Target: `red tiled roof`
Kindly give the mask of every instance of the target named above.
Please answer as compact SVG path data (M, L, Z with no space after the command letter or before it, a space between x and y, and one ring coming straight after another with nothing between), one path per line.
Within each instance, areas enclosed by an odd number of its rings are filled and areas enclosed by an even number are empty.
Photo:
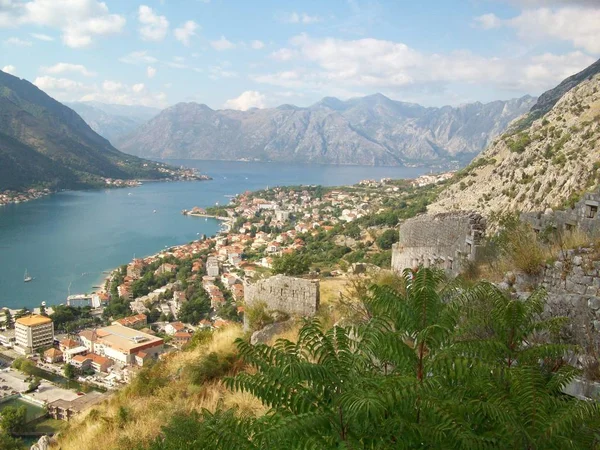
M79 346L79 344L75 341L72 339L68 338L61 341L60 340L60 345L69 349L72 348Z

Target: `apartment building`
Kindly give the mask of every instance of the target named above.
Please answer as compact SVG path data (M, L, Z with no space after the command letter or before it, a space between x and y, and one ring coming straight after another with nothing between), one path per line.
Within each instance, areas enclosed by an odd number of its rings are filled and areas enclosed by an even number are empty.
M48 317L40 315L33 314L15 320L15 337L16 345L14 349L24 354L32 353L35 349L52 345L54 337L53 321Z

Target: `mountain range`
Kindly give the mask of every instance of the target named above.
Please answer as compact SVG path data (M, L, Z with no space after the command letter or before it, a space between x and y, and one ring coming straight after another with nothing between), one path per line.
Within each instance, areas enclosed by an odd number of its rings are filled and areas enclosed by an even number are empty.
M582 193L600 187L600 60L588 68L568 78L556 87L541 95L529 113L511 125L506 133L500 137L466 168L458 173L436 202L429 207L430 211L477 210L487 213L507 211L522 211L543 210L547 208L563 208L578 199Z
M191 103L180 103L166 109L130 134L117 140L115 145L125 152L149 158L182 159L285 161L292 162L371 165L396 165L415 164L438 165L456 161L466 163L481 151L517 117L528 111L537 100L529 96L506 101L497 101L485 104L479 102L456 107L424 107L417 104L395 101L379 94L344 101L329 96L309 107L303 108L291 105L245 111L229 110L214 110L203 104Z
M124 154L116 149L106 139L94 132L76 112L55 100L28 81L0 71L0 190L20 190L34 186L56 188L80 188L103 184L103 178L125 179L140 178L165 178L164 165Z
M161 109L138 105L123 105L109 104L93 101L88 102L68 102L64 104L69 107L79 114L93 130L113 143L122 137L132 132L141 125L149 120L160 112Z

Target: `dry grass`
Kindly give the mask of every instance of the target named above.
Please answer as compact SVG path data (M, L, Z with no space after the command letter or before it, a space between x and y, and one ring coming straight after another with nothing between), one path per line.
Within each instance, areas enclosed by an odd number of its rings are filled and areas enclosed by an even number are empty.
M229 391L219 380L198 386L193 385L181 374L186 366L192 364L207 353L230 354L235 351L234 339L243 335L240 326L233 326L214 333L212 341L191 351L177 353L161 363L161 372L169 377L169 382L159 388L149 396L141 396L127 388L115 394L111 398L87 413L72 420L66 430L60 434L58 448L62 450L70 450L103 449L107 450L132 448L140 444L147 443L158 435L162 426L166 424L175 413L206 409L213 411L220 405L228 408L237 407L241 414L263 415L266 410L259 400L249 394ZM118 417L118 412L121 407L127 411L128 420L123 423Z

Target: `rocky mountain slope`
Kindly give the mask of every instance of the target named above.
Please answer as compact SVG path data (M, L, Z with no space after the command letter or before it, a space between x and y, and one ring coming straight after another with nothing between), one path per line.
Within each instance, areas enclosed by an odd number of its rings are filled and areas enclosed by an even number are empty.
M166 175L158 170L162 165L125 154L117 150L105 139L92 130L74 111L55 100L29 82L0 71L0 190L10 189L19 190L33 186L42 186L56 188L73 188L91 186L100 183L103 177L125 179L141 177L148 178L162 178Z
M135 105L119 105L107 104L99 102L71 102L65 104L79 114L93 130L113 143L122 137L132 132L138 127L159 113L161 109Z
M287 105L269 109L255 109L247 111L213 110L206 106L194 103L181 103L165 110L130 135L117 142L117 146L124 151L145 157L195 159L283 161L343 164L385 165L420 164L443 164L453 161L468 162L478 153L514 119L525 112L535 103L535 99L529 96L507 101L498 101L486 104L476 103L457 107L429 108L414 104L394 101L380 94L344 101L334 98L325 98L311 107L303 108Z
M508 132L498 139L465 169L455 176L450 186L442 192L437 202L429 207L429 211L447 211L455 209L475 209L486 212L511 210L530 211L565 205L574 201L583 192L597 187L600 182L600 63L598 62L582 72L568 79L556 88L542 95L538 103L529 114L514 123ZM523 129L523 124L528 122L528 126Z

